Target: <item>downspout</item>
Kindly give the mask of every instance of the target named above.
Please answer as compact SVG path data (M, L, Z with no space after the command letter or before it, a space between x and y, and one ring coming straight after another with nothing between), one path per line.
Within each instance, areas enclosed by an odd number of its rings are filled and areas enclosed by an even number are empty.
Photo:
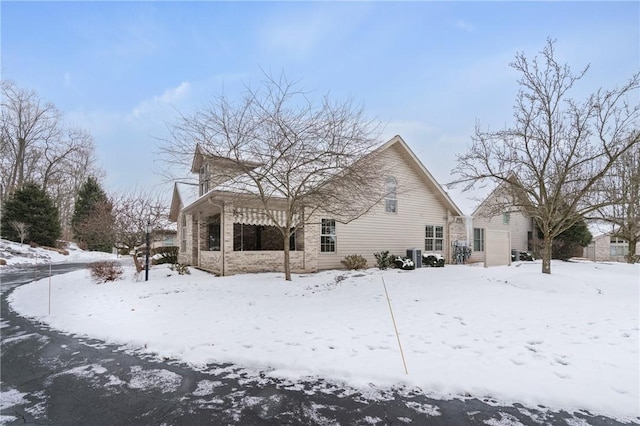
M225 276L225 259L226 255L225 240L225 232L224 234L225 227L226 215L224 211L224 201L220 204L213 201L214 200L210 197L206 199L209 204L220 208L220 239L221 239L220 243L222 256L221 257L221 276Z

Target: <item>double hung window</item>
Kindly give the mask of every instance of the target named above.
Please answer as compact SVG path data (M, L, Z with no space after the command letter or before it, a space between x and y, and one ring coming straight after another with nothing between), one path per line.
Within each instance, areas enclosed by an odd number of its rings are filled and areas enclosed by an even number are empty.
M322 219L321 226L321 252L336 252L336 225L334 219Z
M438 251L443 251L444 230L443 226L431 225L427 225L425 228L425 252Z

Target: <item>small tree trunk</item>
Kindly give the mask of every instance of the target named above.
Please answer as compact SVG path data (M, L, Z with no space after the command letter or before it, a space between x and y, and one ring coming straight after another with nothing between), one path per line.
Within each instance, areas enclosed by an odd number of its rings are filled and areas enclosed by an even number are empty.
M551 266L552 248L553 238L549 235L545 233L543 241L542 254L542 273L549 274L551 273Z
M143 270L143 268L136 254L134 252L133 258L137 273L141 273Z
M628 243L628 253L626 257L627 263L632 264L636 262L637 260L636 251L637 243L637 239L633 238L635 239L630 239Z
M285 238L284 245L284 264L285 280L290 281L292 280L291 276L290 259L290 255L289 238Z

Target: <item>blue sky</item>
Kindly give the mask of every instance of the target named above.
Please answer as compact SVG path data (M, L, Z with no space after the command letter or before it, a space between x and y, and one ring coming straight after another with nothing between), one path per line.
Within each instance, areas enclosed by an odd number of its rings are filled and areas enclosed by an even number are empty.
M1 1L1 78L14 81L22 88L35 90L42 99L52 102L64 113L67 122L87 129L94 137L99 160L107 175L104 185L112 193L133 186L172 189L152 172L160 169L157 138L167 137L166 125L175 121L178 111L189 114L223 90L231 97L241 92L243 84L260 82L263 70L285 74L319 96L327 92L336 98L352 97L363 104L367 115L386 122L385 138L399 133L440 183L450 182L456 154L466 151L477 119L482 126L502 127L511 123L512 109L518 89L518 74L508 66L518 51L533 57L544 47L547 37L557 39L556 58L571 65L576 71L590 63L591 69L571 95L579 99L598 88L619 86L640 68L640 2L19 2ZM476 203L454 189L451 197L468 214Z

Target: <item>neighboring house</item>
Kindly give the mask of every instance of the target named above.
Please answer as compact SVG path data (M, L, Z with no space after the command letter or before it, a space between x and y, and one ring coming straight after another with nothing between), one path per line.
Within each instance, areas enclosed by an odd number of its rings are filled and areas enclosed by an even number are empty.
M461 212L399 135L377 149L392 166L393 175L384 177L387 197L358 219L345 224L328 215L319 215L309 224L296 230L289 242L291 270L295 272L311 272L325 269L342 268L341 262L347 255L359 254L366 258L370 266L375 265L374 253L387 250L396 255L405 255L407 250L414 248L443 255L447 259L451 259L451 241L467 238ZM263 207L252 196L230 192L222 183L235 173L229 167L229 160L221 157L207 156L196 148L191 171L199 174L199 186L175 185L169 218L178 224L179 261L222 275L229 275L245 272L283 271L283 241L272 221L264 215ZM272 199L270 209L277 219L282 200Z
M150 235L150 248L151 250L162 247L177 246L178 244L176 224L164 219L159 222ZM143 241L141 245L136 247L135 250L140 253L146 251L146 241Z
M470 262L485 262L486 265L509 264L512 250L521 251L533 251L534 235L534 223L532 219L518 208L507 190L508 182L501 182L482 202L472 214L473 229L469 239L473 242Z
M608 261L627 262L625 257L629 251L628 241L616 237L612 237L609 233L601 233L599 234L595 234L590 244L584 248L584 257L593 261ZM640 244L636 244L636 255L640 257Z
M152 240L150 245L151 249L153 249L161 247L176 246L178 245L177 232L175 229L163 229L158 231L154 231Z

